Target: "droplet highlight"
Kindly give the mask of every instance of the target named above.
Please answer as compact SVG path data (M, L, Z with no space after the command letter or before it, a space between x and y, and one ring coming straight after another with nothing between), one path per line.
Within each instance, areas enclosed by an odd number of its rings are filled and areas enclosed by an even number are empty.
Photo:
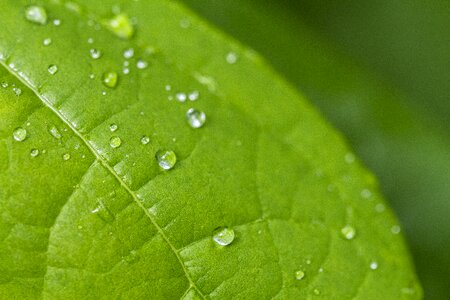
M141 139L141 143L144 145L146 145L150 142L150 138L147 136L143 136Z
M121 138L117 136L113 136L115 137L111 137L110 142L110 146L113 148L119 148L121 146L122 142Z
M51 65L48 67L48 71L51 75L55 75L58 71L58 67L55 65Z
M101 58L102 54L102 52L100 50L93 48L89 50L90 56L91 58L96 60L97 59Z
M27 133L26 129L22 128L23 127L17 127L13 132L13 137L16 141L20 142L24 141L27 137Z
M25 10L25 18L29 21L37 24L44 25L47 23L47 14L46 9L40 6L34 5L32 6L28 6Z
M108 88L113 88L117 85L118 79L118 74L115 72L105 72L103 75L102 80L105 86L110 87Z
M299 270L295 272L295 276L296 280L301 280L305 277L305 273L303 271Z
M40 153L41 152L37 149L32 149L30 152L30 156L33 157L37 157Z
M189 125L193 128L199 128L203 126L206 121L206 116L204 112L197 110L193 108L190 108L186 113L186 119Z
M64 153L62 157L64 161L66 161L70 160L71 156L69 153Z
M177 159L176 155L173 151L169 150L167 151L158 151L156 155L156 158L161 169L162 168L164 170L168 170L172 169L175 165L177 161Z
M356 231L353 226L347 225L341 229L341 233L342 235L345 239L350 240L354 238L356 234Z
M235 238L235 234L234 230L227 227L221 227L216 229L213 233L213 240L219 245L223 246L227 246L231 244L234 240Z

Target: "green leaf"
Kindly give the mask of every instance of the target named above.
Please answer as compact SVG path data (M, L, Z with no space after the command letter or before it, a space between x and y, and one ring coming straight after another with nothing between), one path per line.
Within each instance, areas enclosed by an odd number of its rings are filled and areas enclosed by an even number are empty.
M217 32L188 11L171 1L122 1L119 13L116 1L46 2L45 7L50 22L44 26L29 22L23 17L26 1L11 1L3 5L0 15L4 27L0 34L1 81L9 86L0 90L0 213L0 272L0 295L4 298L88 299L111 298L194 299L198 298L237 299L291 299L308 297L373 299L388 298L420 298L421 293L394 216L385 206L374 179L354 157L342 140L296 91L277 76L256 54ZM121 36L102 26L104 20L113 20L118 14L133 24L120 24L134 36ZM191 107L206 114L204 126L192 126ZM61 21L59 26L54 26L54 18Z

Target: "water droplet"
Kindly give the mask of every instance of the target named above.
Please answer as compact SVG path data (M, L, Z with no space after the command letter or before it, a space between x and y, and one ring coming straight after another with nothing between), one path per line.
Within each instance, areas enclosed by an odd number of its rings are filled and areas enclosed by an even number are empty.
M314 289L313 292L315 295L320 295L320 291L318 289Z
M118 130L118 125L114 123L109 126L111 127L109 127L111 132L114 132Z
M361 197L365 199L368 199L372 197L372 192L368 189L363 189L360 194L361 194Z
M184 18L185 19L181 19L180 22L180 27L184 28L185 29L189 28L191 24L189 20Z
M150 138L147 136L143 136L141 139L141 143L144 145L146 145L150 142Z
M56 126L52 126L48 128L49 132L53 137L57 139L61 139L62 135L61 134Z
M97 202L97 206L91 211L91 213L96 215L104 221L109 223L113 221L114 221L114 216L111 212L105 205L102 200L100 200Z
M375 211L379 213L381 213L385 211L385 205L381 203L378 203L375 207Z
M113 148L117 148L121 146L122 142L121 138L117 136L113 136L115 137L111 137L110 142L110 146Z
M303 271L299 270L295 272L295 277L297 280L301 280L305 277L305 273Z
M186 113L186 119L189 125L193 128L199 128L203 126L206 120L206 116L204 112L197 110L193 108L190 108Z
M6 88L10 85L6 82L2 82L1 85L3 88Z
M307 265L310 265L311 264L311 260L309 259L307 259L306 262Z
M59 19L54 19L53 21L53 25L56 26L60 26L61 24L61 20Z
M138 60L136 65L138 69L144 69L148 67L148 62L140 59L141 60Z
M188 97L190 101L196 101L199 97L200 95L198 91L191 91L193 92L189 93Z
M172 89L171 85L166 85L165 88L166 91L171 91Z
M37 157L39 155L40 151L37 149L33 149L30 151L30 155L33 157Z
M160 167L164 170L168 170L172 169L175 165L177 160L176 154L172 151L168 150L170 151L158 151L156 154L156 158Z
M323 273L323 268L321 268L323 267L319 268L318 272L321 273Z
M237 62L238 58L237 54L234 52L229 52L226 56L226 60L228 64L235 64Z
M48 46L51 45L52 41L52 39L51 38L47 38L43 40L43 44L44 46Z
M128 68L123 68L123 74L124 74L126 75L130 73L130 69Z
M102 56L102 52L100 50L93 48L89 50L91 58L94 59L98 59Z
M396 225L395 225L391 227L391 232L394 234L398 234L402 231L401 230L400 226Z
M24 141L27 137L27 133L26 129L21 128L23 127L17 127L13 132L13 137L16 141L20 142Z
M13 93L14 92L16 96L20 96L22 94L22 90L20 88L16 87L14 87L13 89Z
M104 85L110 88L114 88L117 84L118 78L118 74L115 72L108 72L104 73L102 78Z
M48 68L48 72L52 75L56 74L58 71L58 67L55 65L50 65Z
M176 95L176 99L180 102L185 102L187 98L187 95L184 93L177 93Z
M378 263L374 261L375 262L371 262L370 265L370 269L375 270L378 268Z
M123 53L123 57L127 59L129 59L133 57L134 55L134 49L132 48L127 48L129 49L125 49Z
M138 251L133 250L131 251L130 251L129 255L127 255L124 259L127 263L132 264L138 261L140 258L137 252Z
M351 164L355 162L355 158L356 159L354 154L349 152L349 154L348 152L345 156L345 159L346 163Z
M25 16L28 21L38 24L45 25L47 22L47 15L46 11L43 7L35 5L31 6L28 6L25 11Z
M235 236L235 234L234 230L227 227L221 227L216 229L213 233L213 240L218 244L222 246L226 246L231 244L234 240Z
M128 16L127 15L122 13L123 14L118 14L116 15L112 18L108 20L104 20L103 22L104 26L114 34L120 38L125 39L129 39L133 36L134 32L134 28L132 23Z
M349 225L347 225L341 229L341 232L344 238L348 240L350 240L354 238L356 233L355 229L351 226Z
M89 44L93 44L94 43L94 39L91 37L87 39L87 43Z
M95 77L95 74L89 74L89 78L92 79L96 78Z
M70 160L71 156L69 153L64 153L62 157L64 161L66 161Z

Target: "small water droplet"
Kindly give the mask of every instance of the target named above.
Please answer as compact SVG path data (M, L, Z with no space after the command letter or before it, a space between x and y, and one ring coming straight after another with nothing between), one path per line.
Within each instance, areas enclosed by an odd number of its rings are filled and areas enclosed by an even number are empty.
M379 213L381 213L385 211L385 205L381 203L378 203L375 207L375 211Z
M138 60L136 65L138 69L144 69L148 67L148 62L140 59L141 60Z
M171 85L166 85L165 88L166 91L171 91L172 89Z
M51 38L47 38L43 40L43 44L44 46L48 46L51 45L52 41L52 39Z
M94 39L91 37L87 39L87 43L89 44L93 44L94 43Z
M160 167L164 170L168 170L172 169L175 165L177 161L177 159L176 155L173 151L167 150L169 151L158 151L156 154L156 158Z
M94 59L98 59L102 56L102 52L100 50L93 48L92 48L89 50L91 58Z
M121 146L122 142L121 138L117 136L113 136L115 137L111 137L110 142L110 146L113 148L117 148Z
M50 134L55 138L59 140L62 136L57 127L53 125L54 126L50 126L49 129L48 128Z
M356 159L354 154L349 152L349 154L348 152L345 156L345 159L346 163L351 164L355 162L355 158Z
M311 260L309 259L307 259L306 262L307 265L310 265L311 264Z
M33 157L37 157L39 155L40 151L37 149L33 149L30 151L30 155Z
M303 271L299 270L295 272L295 276L296 280L301 280L305 277L305 273Z
M198 91L191 91L193 92L189 93L188 97L190 101L196 101L199 97L200 95Z
M176 99L180 102L185 102L187 98L187 95L184 93L177 93L176 95Z
M391 232L394 234L398 234L402 231L401 230L400 226L396 225L395 225L391 227Z
M129 59L133 57L134 55L134 49L132 48L127 48L129 49L125 49L123 53L123 57L127 59Z
M102 80L105 86L109 87L110 88L114 88L117 84L118 78L118 74L115 72L105 72L103 75Z
M147 136L143 136L141 139L141 143L144 145L146 145L150 142L150 138Z
M1 84L2 88L6 88L10 85L6 82L2 82Z
M58 67L55 65L50 65L48 68L48 72L52 75L56 74L58 71Z
M91 213L96 215L104 221L108 223L109 223L115 220L114 216L111 211L107 208L102 200L99 200L97 203L96 207L91 211Z
M319 268L318 271L319 273L323 273L323 268Z
M370 269L375 270L378 268L378 263L374 261L375 262L371 262L370 265Z
M218 244L222 246L226 246L231 244L234 240L235 238L235 234L234 230L227 227L220 227L213 231L213 240Z
M28 21L38 24L45 25L47 22L47 13L44 7L33 5L32 6L28 6L25 11L25 16Z
M64 153L62 157L64 161L66 161L70 160L71 156L69 153Z
M133 36L134 32L134 28L132 23L128 16L125 14L121 13L114 16L113 18L106 20L103 21L104 26L114 34L118 37L124 39L129 39Z
M368 189L363 189L360 194L361 194L361 197L365 199L368 199L372 197L372 192Z
M188 19L184 18L185 19L181 19L180 22L180 27L183 27L181 28L186 29L190 27L191 23Z
M89 74L89 78L92 79L96 78L95 77L95 74Z
M27 133L26 129L22 128L23 127L17 127L13 132L13 137L16 141L20 142L24 141L27 137Z
M111 132L114 132L118 130L118 125L114 123L109 126Z
M314 289L313 292L315 295L320 295L320 291L318 289Z
M16 87L15 87L12 89L16 96L20 96L22 94L22 90L20 88Z
M226 60L228 64L235 64L237 62L238 58L237 54L234 52L229 52L226 56Z
M355 229L351 226L349 225L347 225L341 229L341 233L345 239L350 240L354 238L356 234L356 233Z
M60 26L61 24L61 20L59 19L54 19L53 21L53 25L56 26Z
M186 113L186 119L189 125L193 128L199 128L203 126L206 120L206 116L204 112L197 110L193 108L190 108Z
M123 74L124 74L126 75L130 73L130 69L128 68L123 68Z
M124 259L127 263L132 264L138 261L140 258L137 252L138 251L133 250L131 251L130 251L129 255L127 255Z

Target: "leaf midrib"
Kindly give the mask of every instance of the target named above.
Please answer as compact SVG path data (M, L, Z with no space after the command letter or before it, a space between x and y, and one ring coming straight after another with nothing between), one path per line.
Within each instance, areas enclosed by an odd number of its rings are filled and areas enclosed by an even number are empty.
M71 122L64 117L56 108L52 106L49 100L38 92L37 89L30 85L28 81L9 67L4 61L0 61L0 65L6 69L11 74L20 81L38 97L44 105L62 121L86 146L94 156L96 160L100 162L103 167L115 178L126 191L131 196L133 200L144 212L158 232L171 249L180 264L185 275L188 280L190 285L184 295L193 287L203 299L207 299L201 291L194 282L184 264L182 259L174 245L172 244L160 225L156 222L149 212L133 191L120 177L108 163L96 150L80 132L73 126Z

